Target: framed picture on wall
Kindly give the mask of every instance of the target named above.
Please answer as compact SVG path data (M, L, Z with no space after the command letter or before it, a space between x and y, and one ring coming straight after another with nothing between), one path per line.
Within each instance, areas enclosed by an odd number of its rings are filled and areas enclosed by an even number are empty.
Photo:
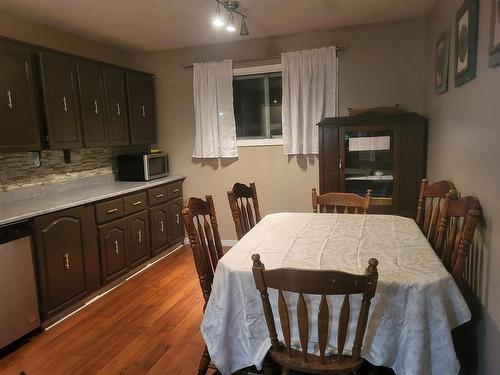
M439 37L436 44L435 59L435 75L434 80L435 90L436 94L441 94L446 92L448 87L449 56L450 44L450 30L448 27Z
M475 78L476 74L477 52L478 28L478 0L466 0L457 12L455 24L455 56L454 60L455 82L455 86L460 86L469 81Z
M500 0L492 0L491 18L490 37L490 46L489 50L490 58L490 66L493 67L500 65Z

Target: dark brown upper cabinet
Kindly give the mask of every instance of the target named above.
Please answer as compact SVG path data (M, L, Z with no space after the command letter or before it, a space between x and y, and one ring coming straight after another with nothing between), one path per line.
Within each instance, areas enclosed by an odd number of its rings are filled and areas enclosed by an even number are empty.
M108 144L111 146L121 146L130 144L129 133L129 126L126 95L125 73L122 69L110 67L105 67L104 70L105 92L106 94L108 118L107 122L108 128Z
M33 72L34 51L30 48L7 41L0 40L0 110L0 151L31 151L40 149L39 121L35 95Z
M156 123L154 86L153 77L148 74L132 71L128 71L126 75L129 115L131 144L136 145L148 145L156 143Z
M83 60L78 62L77 66L78 72L78 78L81 108L81 113L84 143L85 147L96 147L108 145L108 141L106 125L106 105L104 87L104 78L102 65L92 62Z
M44 51L40 53L40 63L46 122L48 136L49 148L54 149L67 149L83 147L80 118L80 110L78 90L78 81L75 61L72 57Z

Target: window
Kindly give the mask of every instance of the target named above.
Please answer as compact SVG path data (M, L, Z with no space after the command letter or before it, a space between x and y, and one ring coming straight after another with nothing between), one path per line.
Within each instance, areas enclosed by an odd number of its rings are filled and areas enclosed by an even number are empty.
M239 146L274 145L283 144L282 137L281 111L282 89L281 64L270 65L257 67L234 69L233 88L235 117L236 125L236 132Z

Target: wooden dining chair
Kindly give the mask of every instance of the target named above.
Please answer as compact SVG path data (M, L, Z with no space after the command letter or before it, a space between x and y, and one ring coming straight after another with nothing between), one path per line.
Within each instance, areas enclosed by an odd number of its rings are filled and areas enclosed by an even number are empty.
M250 186L238 182L233 185L231 190L227 191L228 199L232 215L236 230L238 241L261 220L255 183L250 183Z
M455 280L459 280L462 276L465 268L465 264L471 245L478 222L481 216L481 209L480 204L477 198L471 196L460 198L457 197L449 193L444 202L441 212L436 243L436 252L449 272L451 273Z
M375 258L370 259L364 275L357 275L338 271L316 270L309 270L285 268L266 270L258 254L252 255L253 265L252 269L256 287L260 292L264 313L270 336L271 342L270 357L282 367L282 374L288 374L290 370L319 374L345 374L353 372L363 365L364 360L360 357L371 301L375 294L378 280L378 262ZM327 345L329 341L330 313L326 295L344 295L338 325L337 354L325 356ZM309 312L305 301L304 294L322 295L317 318L317 325L319 356L308 352L309 334ZM343 354L350 321L350 294L362 294L362 301L357 321L353 347L351 355ZM291 348L291 338L290 313L283 295L283 291L298 293L297 314L297 321L301 350ZM284 343L278 340L273 313L268 295L268 288L278 289L278 306L279 320L282 328Z
M365 197L363 197L353 193L338 193L336 192L317 195L316 188L312 188L312 204L314 213L318 213L318 205L320 213L361 213L360 211L365 214L370 207L372 190L368 189Z
M433 246L436 242L437 238L437 231L439 223L439 218L446 195L451 192L458 196L458 194L453 183L449 181L442 180L429 185L428 179L423 179L421 183L417 208L416 222L426 237Z
M223 255L222 245L219 233L214 203L211 195L206 195L206 201L199 198L191 197L182 212L185 226L189 241L193 254L196 269L199 279L200 285L205 303L203 309L204 312L211 293L214 274L219 260ZM210 364L210 357L206 345L200 362L197 374L202 375L206 374Z

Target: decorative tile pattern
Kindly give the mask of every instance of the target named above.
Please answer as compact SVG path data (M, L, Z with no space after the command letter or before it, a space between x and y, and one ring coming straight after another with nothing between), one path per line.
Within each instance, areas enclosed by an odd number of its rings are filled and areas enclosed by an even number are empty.
M79 149L71 150L71 163L65 164L62 150L45 150L41 152L40 160L41 162L40 168L35 166L34 159L31 153L18 153L0 154L0 191L9 191L21 188L38 186L50 183L66 181L84 177L109 175L113 173L112 164L112 158L115 152L110 148L91 148L87 149Z

